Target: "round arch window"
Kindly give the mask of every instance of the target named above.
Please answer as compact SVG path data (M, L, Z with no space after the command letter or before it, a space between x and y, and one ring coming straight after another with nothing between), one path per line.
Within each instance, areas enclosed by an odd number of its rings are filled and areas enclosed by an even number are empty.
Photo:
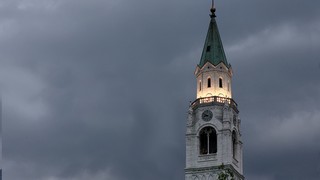
M217 152L217 134L214 128L212 127L204 127L200 132L199 136L200 144L200 154L204 155L208 154L212 154Z

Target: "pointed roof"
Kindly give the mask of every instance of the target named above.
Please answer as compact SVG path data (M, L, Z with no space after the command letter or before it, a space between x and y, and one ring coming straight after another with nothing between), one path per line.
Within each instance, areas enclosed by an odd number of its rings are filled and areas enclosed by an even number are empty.
M201 68L203 67L205 63L209 62L214 65L218 65L220 62L224 63L229 69L230 65L227 61L224 50L222 42L220 36L217 24L215 18L216 17L214 13L216 9L211 9L212 15L211 14L211 19L204 46L200 62L198 66Z

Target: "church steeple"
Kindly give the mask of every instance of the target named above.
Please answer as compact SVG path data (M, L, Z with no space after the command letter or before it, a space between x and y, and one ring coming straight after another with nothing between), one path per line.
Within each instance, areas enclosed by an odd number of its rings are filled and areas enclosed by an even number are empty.
M210 16L211 18L204 46L200 62L198 66L201 68L202 67L208 62L216 66L217 65L221 62L225 64L225 66L229 68L231 64L228 64L225 54L222 42L220 36L218 28L215 17L216 17L215 13L216 9L215 10L214 4L211 9L211 13L212 13Z
M186 126L186 157L185 180L213 180L218 179L222 171L220 167L223 165L233 174L235 180L244 180L243 171L242 144L241 137L239 113L237 104L232 97L232 80L233 74L231 66L227 61L220 36L215 18L215 9L213 4L211 11L211 19L203 51L200 62L196 67L195 73L197 90L196 91L196 100L190 104Z

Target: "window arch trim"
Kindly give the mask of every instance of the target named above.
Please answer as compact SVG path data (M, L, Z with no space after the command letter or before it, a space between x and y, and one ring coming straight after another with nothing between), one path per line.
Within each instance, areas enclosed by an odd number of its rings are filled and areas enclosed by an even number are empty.
M206 127L210 127L214 128L214 129L218 135L218 129L223 127L221 126L217 127L216 125L209 123L204 123L206 124L202 124L198 129L196 133L197 137L198 136L200 135L200 131L204 128ZM235 131L237 132L236 129Z

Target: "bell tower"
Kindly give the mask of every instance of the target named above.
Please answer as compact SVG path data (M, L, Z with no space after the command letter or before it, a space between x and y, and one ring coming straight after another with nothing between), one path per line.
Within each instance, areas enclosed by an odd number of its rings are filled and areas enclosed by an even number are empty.
M241 137L239 112L237 103L232 99L232 78L233 74L231 66L227 61L218 29L215 13L216 10L213 4L211 9L210 22L200 62L196 67L195 74L197 85L196 100L190 104L187 121L186 136L186 157L185 180L218 180L218 174L227 169L233 174L235 180L243 180L242 144ZM223 165L225 170L218 168Z

